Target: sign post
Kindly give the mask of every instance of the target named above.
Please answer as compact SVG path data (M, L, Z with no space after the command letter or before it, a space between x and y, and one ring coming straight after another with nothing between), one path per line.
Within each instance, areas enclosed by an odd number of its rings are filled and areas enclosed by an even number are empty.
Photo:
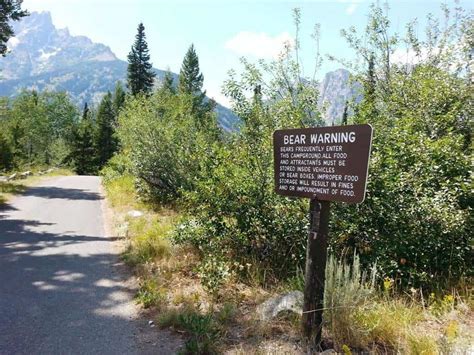
M327 245L329 225L330 205L330 201L320 201L315 198L310 200L310 228L307 241L307 250L305 274L305 286L304 295L303 316L302 320L304 333L307 339L310 339L313 344L319 346L321 339L324 292L325 273L327 254Z
M305 283L302 325L304 334L314 346L316 350L320 350L323 315L324 288L330 213L330 200L349 203L360 203L364 200L373 127L366 125L359 125L280 130L274 131L274 168L275 190L279 195L310 198L310 227L308 235L306 254Z

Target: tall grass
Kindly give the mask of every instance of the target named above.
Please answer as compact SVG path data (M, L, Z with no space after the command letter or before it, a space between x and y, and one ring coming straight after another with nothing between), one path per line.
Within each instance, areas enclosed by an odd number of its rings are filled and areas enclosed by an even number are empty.
M104 185L107 193L107 197L112 207L119 209L133 208L137 202L137 196L134 185L134 180L133 176L129 175L125 175L112 179L104 179Z
M360 265L359 257L354 255L352 266L330 255L327 262L326 271L324 302L324 320L334 342L341 345L348 344L358 344L359 335L360 331L354 323L353 316L355 311L359 308L372 301L376 293L375 287L376 267L373 267L369 276L362 271Z
M129 231L129 244L124 256L125 261L132 265L137 265L146 263L155 259L169 256L171 252L170 249L170 243L167 237L167 233L172 229L172 223L165 223L160 219L155 217L151 217L152 221L145 217L140 217L130 222Z
M342 352L348 349L355 352L369 349L377 353L429 354L452 353L456 347L465 349L469 347L458 340L462 337L472 339L472 332L466 331L462 332L459 325L462 321L461 308L456 311L453 296L447 295L440 299L429 301L428 308L413 295L405 296L392 292L393 280L385 279L383 285L383 290L378 290L375 284L376 276L376 266L372 267L369 273L365 273L361 269L358 256L354 255L353 261L350 265L342 260L338 260L331 255L327 260L324 303L324 314L325 328L334 345L335 349ZM426 327L430 328L432 332L426 332Z

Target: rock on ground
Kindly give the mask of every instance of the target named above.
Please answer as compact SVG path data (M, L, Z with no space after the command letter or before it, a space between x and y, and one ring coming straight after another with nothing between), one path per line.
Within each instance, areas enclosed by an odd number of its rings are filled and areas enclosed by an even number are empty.
M284 311L291 311L302 315L302 309L303 301L304 297L302 292L298 291L293 291L288 293L272 297L257 307L257 313L260 319L266 321L274 318L278 316L278 314Z

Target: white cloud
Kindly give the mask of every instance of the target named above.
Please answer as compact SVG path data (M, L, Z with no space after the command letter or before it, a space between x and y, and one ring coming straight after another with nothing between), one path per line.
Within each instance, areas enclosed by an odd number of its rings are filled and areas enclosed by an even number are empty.
M222 93L220 89L208 88L207 87L206 92L207 96L213 99L218 103L228 108L232 107L231 106L231 103L229 99L223 94Z
M357 3L353 3L349 5L346 9L347 10L345 10L348 15L352 15L355 11L357 9L358 5Z
M348 5L345 10L346 14L351 15L355 12L359 5L363 0L338 0L339 3L348 4Z
M397 48L392 54L390 59L392 63L403 65L409 64L410 65L418 64L419 63L425 59L427 55L426 50L422 50L421 55L422 56L417 56L414 50L413 49L409 49Z
M263 32L258 33L254 32L242 31L237 34L225 43L225 48L230 50L240 55L250 55L264 59L275 58L282 53L286 45L292 45L294 41L290 34L286 32L280 34L273 37Z
M439 48L434 48L430 53L427 48L422 48L418 54L412 48L406 49L398 48L391 54L391 62L395 64L402 65L412 66L423 63L430 59L431 56L438 56L442 54L442 50ZM461 56L462 46L461 44L456 44L451 50L450 59L449 64L445 63L447 65L446 69L453 72L464 66L465 64Z

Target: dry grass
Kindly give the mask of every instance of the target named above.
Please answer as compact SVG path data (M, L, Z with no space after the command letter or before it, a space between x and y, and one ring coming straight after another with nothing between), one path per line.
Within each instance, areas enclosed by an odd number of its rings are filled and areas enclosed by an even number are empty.
M17 181L12 181L10 182L0 182L0 198L3 198L3 201L6 201L8 197L14 195L23 193L27 187L25 183L15 182Z

